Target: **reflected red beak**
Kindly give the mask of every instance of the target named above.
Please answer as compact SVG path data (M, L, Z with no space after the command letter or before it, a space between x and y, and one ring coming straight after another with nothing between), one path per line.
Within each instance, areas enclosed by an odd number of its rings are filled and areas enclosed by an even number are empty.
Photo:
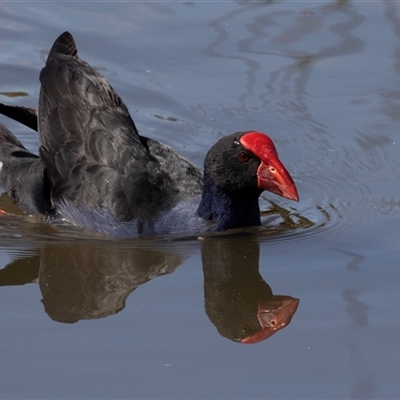
M285 327L290 323L293 316L297 310L299 303L299 299L293 298L289 296L282 296L282 303L278 309L271 309L271 301L267 300L261 300L259 303L257 316L261 327L260 331L241 340L241 343L249 344L253 344L267 339L275 333Z

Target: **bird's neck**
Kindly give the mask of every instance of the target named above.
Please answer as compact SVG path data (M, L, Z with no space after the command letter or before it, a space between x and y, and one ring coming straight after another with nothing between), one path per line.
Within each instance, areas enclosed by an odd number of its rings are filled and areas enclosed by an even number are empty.
M199 216L216 224L216 231L246 227L251 226L257 226L261 225L259 204L258 201L259 193L247 193L249 192L237 193L227 192L212 184L209 179L205 175L204 182L203 192L200 204L197 211Z

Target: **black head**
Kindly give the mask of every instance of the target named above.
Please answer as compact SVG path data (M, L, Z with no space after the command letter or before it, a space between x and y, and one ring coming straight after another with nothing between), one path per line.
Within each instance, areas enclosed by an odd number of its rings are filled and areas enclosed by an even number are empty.
M198 210L199 216L214 223L214 230L218 231L249 226L257 226L261 224L258 200L259 196L264 189L280 195L298 201L297 191L293 181L283 164L279 161L275 147L272 141L267 135L256 132L240 132L223 138L216 143L209 151L206 157L204 165L204 185L202 198Z
M225 137L219 140L209 151L205 159L204 170L211 184L220 190L226 193L233 193L244 192L248 194L256 193L260 194L263 190L267 190L287 198L298 201L298 194L294 183L290 175L278 158L277 152L271 139L267 135L257 132L240 132Z
M238 133L221 138L210 150L205 158L204 167L204 171L213 186L226 193L234 192L247 191L261 193L262 190L258 188L257 181L257 170L260 164L260 159L250 151L244 148L240 141L244 133Z

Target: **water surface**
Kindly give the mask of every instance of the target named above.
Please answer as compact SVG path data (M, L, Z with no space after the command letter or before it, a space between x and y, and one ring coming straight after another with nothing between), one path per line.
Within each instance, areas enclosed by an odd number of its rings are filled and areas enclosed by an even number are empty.
M234 2L108 3L89 2L1 3L0 8L0 86L0 102L36 107L39 89L38 76L53 40L66 29L75 36L80 56L102 72L125 101L141 133L173 146L200 167L208 148L223 135L242 130L261 130L273 136L281 158L296 181L301 199L297 204L265 193L261 201L263 227L228 237L182 238L173 237L120 241L94 237L75 230L58 230L21 216L4 195L0 199L1 205L16 214L0 218L0 256L1 398L398 398L400 296L398 291L400 228L399 163L400 11L396 2L263 2ZM238 342L243 336L254 334L258 307L278 295L301 300L289 325L261 342L249 345ZM3 117L1 121L32 151L38 151L37 134Z

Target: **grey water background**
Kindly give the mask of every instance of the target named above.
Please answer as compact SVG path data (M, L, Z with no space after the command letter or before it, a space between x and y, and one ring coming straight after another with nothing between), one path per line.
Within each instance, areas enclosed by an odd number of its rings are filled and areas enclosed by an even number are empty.
M347 1L177 2L1 2L0 7L0 102L35 107L39 90L38 76L54 38L67 29L75 36L80 56L104 74L125 101L141 133L171 145L200 167L208 148L222 135L243 130L260 130L272 135L281 157L297 184L301 201L297 204L265 193L262 200L263 226L251 232L260 251L259 272L275 293L300 298L300 305L289 326L265 341L251 345L238 344L221 335L204 311L203 241L166 238L133 241L97 240L73 231L66 235L18 215L0 218L0 346L0 398L400 398L400 352L399 341L400 150L400 10L398 2L365 2ZM4 117L0 119L32 151L38 151L37 134ZM141 266L148 272L131 276ZM237 262L247 266L245 256Z

